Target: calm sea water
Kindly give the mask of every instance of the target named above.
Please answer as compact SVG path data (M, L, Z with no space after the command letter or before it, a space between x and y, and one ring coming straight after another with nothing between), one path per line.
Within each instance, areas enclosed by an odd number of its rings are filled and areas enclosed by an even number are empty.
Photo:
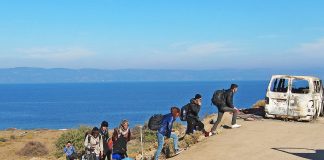
M111 128L116 127L122 119L129 119L131 126L142 124L153 114L160 113L164 114L169 112L169 108L174 105L180 107L186 104L197 92L203 95L203 104L200 115L202 117L207 114L217 112L216 108L212 106L210 100L214 90L219 89L228 88L231 83L237 83L240 89L234 98L234 103L240 108L246 108L251 106L258 100L263 99L265 95L267 85L267 81L239 81L241 82L126 82L110 83L76 84L4 84L0 85L0 129L12 128L27 129L44 128L53 129L76 128L80 125L98 126L102 120L108 121Z

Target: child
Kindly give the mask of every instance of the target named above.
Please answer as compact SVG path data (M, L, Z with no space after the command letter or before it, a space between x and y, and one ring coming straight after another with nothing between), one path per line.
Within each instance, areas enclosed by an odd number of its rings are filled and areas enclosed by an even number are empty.
M72 141L68 141L65 147L64 148L64 152L66 155L66 160L72 160L76 159L75 155L76 155L75 149L71 142Z

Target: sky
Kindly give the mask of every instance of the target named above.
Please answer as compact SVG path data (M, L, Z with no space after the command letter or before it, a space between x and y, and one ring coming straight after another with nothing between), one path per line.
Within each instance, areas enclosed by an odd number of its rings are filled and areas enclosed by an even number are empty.
M220 69L287 68L324 68L324 1L320 0L273 0L269 1L251 0L146 0L18 0L1 0L0 5L0 68L25 67L66 68L132 69Z

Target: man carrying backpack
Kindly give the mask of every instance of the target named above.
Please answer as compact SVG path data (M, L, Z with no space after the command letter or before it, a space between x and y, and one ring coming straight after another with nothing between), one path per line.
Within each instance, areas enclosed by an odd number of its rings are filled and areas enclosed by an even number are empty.
M196 94L195 97L196 98L191 99L189 104L186 105L188 105L187 116L186 121L187 119L187 129L186 134L192 134L194 130L198 130L203 132L205 135L205 137L207 137L211 135L211 133L206 131L204 128L204 124L199 120L199 114L202 102L202 97L200 94Z
M231 84L231 85L230 89L221 91L216 91L214 94L212 101L213 104L217 106L218 110L218 116L216 121L216 123L214 119L211 123L213 123L214 124L211 130L212 134L216 134L215 132L218 125L220 123L225 112L228 112L233 113L232 121L232 125L231 128L239 128L241 125L236 124L236 120L238 109L234 107L233 102L233 97L235 93L236 93L238 89L238 85L236 84Z
M172 133L172 130L173 124L177 117L179 117L180 113L180 109L176 107L172 107L171 109L171 113L164 115L160 126L157 133L158 147L154 157L154 160L158 160L164 144L164 137L171 138L173 138L173 142L176 155L177 154L178 154L184 150L179 149L178 144L178 136L174 133Z

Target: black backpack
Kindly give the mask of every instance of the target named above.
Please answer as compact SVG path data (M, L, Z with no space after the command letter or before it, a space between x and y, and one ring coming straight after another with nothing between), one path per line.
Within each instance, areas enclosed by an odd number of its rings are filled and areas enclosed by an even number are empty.
M114 143L113 146L113 153L117 153L123 155L123 156L127 154L127 140L124 136L120 136Z
M189 108L190 104L188 104L184 106L181 108L180 120L183 121L187 121L187 117L189 112Z
M217 90L215 91L211 100L212 104L216 106L225 102L225 96L224 98L225 94L225 90L224 89L222 90Z
M148 123L148 127L149 129L154 131L159 129L161 126L162 121L163 119L163 115L161 114L156 114L152 116L151 116Z

